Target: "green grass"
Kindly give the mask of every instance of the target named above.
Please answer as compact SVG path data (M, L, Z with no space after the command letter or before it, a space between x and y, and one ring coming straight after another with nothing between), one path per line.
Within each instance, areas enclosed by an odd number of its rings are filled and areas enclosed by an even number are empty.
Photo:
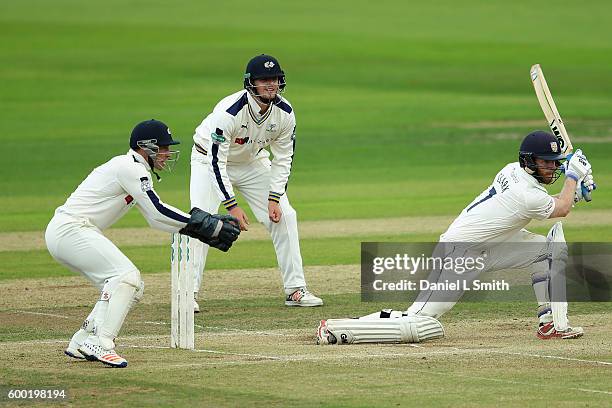
M0 232L43 231L53 212L96 165L127 150L128 135L136 122L153 117L166 121L183 144L180 164L155 187L166 202L188 209L189 155L193 130L219 99L241 87L243 69L250 57L264 51L278 57L288 77L287 95L297 113L297 148L288 194L301 220L367 219L456 214L489 184L498 169L516 158L519 143L527 132L547 127L527 75L530 65L540 62L575 145L584 149L592 163L598 188L592 201L574 211L611 210L612 186L612 98L611 5L607 1L539 3L520 1L409 2L323 1L281 3L113 0L98 4L69 0L0 2L0 131L4 153L0 181ZM205 331L204 346L236 353L303 356L306 360L283 359L269 363L246 357L194 354L162 349L128 349L131 369L111 372L88 365L66 363L57 343L11 349L13 341L68 338L96 295L84 301L85 282L68 294L45 278L70 280L73 273L56 263L46 251L0 252L0 286L28 296L2 297L6 308L0 311L0 343L13 351L0 353L2 383L13 385L69 386L74 405L243 406L446 406L532 406L550 403L551 394L557 406L605 405L610 393L609 374L601 366L560 360L534 360L509 354L453 354L453 348L497 348L505 351L610 361L609 304L580 304L573 308L592 334L584 343L540 344L532 337L533 304L461 303L446 316L450 337L425 350L448 353L418 357L403 354L420 350L398 346L322 351L311 345L316 319L364 314L383 305L360 303L356 287L341 287L355 276L317 276L312 285L326 297L327 307L316 310L289 310L279 307L277 276L263 295L244 294L261 282L239 274L250 268L273 267L277 264L269 241L240 241L229 255L211 252L203 324L228 329L297 331L288 337L242 333L235 339ZM340 238L302 239L301 244L305 265L358 264L360 241L436 241L437 234L374 235L366 233ZM137 320L168 321L168 295L158 285L125 326L127 336L166 334L168 328L141 326ZM121 247L151 282L161 281L169 266L166 246ZM569 241L612 241L609 217L602 217L600 225L564 228ZM139 211L131 211L116 227L146 227ZM70 319L10 314L9 309L70 315ZM371 360L354 354L401 353L394 359ZM41 278L27 291L21 290L21 278ZM43 289L48 298L26 307ZM167 340L146 340L157 346ZM227 278L214 273L223 268ZM549 190L559 192L560 182ZM605 393L579 391L591 388Z
M532 63L541 62L570 132L578 138L592 161L600 187L592 207L605 208L609 197L611 143L593 143L609 135L612 81L605 69L611 62L605 24L597 25L609 6L603 1L583 7L568 3L551 11L547 6L523 2L464 3L458 11L449 3L411 5L397 2L388 8L365 2L352 3L350 8L326 5L323 15L296 4L273 10L253 10L240 4L218 5L183 2L173 5L171 14L163 3L111 2L102 7L70 1L54 2L53 9L44 2L25 1L0 5L3 43L0 59L3 146L6 152L0 189L5 192L0 227L2 231L42 230L54 210L94 166L126 150L127 138L134 123L151 116L165 120L183 142L183 158L174 175L168 175L158 188L165 200L188 208L189 147L193 130L218 99L239 88L243 66L250 56L264 49L279 56L288 77L288 95L297 111L298 140L289 193L302 219L390 217L404 215L456 213L489 183L498 168L515 158L519 141L533 126L522 122L544 121L526 73ZM275 38L256 45L246 40L252 28L221 17L247 11L251 19L271 19L275 24L257 29L262 38ZM135 211L118 226L138 225L140 217ZM507 121L506 125L476 125L493 121ZM533 26L548 27L533 35Z
M347 237L338 237L311 239L301 239L300 244L305 265L339 265L360 264L361 242L436 242L440 234L430 233L419 233L421 234L359 235ZM0 252L0 281L12 279L49 277L54 276L72 276L74 273L56 262L46 250L33 250L31 251L14 251ZM210 251L207 263L207 269L241 269L275 267L277 263L271 240L238 242L228 255L218 251ZM169 246L129 246L120 248L144 274L169 272ZM566 239L575 242L598 242L612 240L611 230L607 224L603 226L573 227L564 227ZM546 235L548 228L538 226L531 231Z

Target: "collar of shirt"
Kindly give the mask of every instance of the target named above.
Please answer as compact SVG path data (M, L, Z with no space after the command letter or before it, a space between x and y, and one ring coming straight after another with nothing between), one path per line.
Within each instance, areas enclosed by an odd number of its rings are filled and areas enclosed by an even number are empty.
M138 153L132 149L129 149L128 153L127 154L132 156L136 161L144 165L147 170L149 171L152 169L151 168L147 160L142 156Z
M247 96L248 102L252 112L254 113L256 119L261 119L267 112L267 111L262 114L260 114L261 107L259 105L255 99L250 92L247 91ZM269 109L273 108L272 107L271 105L268 109Z

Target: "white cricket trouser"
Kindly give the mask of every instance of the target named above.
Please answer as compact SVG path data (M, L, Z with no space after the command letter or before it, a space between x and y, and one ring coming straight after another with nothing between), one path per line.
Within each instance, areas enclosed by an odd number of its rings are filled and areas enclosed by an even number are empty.
M480 270L476 269L469 270L462 274L460 279L469 283L476 279L482 273L514 268L528 268L538 262L547 262L548 254L548 245L546 237L532 233L526 230L522 229L506 242L497 245L493 243L484 250L486 254L486 260L484 268ZM424 290L419 293L414 303L407 310L408 315L423 315L438 318L452 308L463 294L463 290L442 291ZM454 243L439 242L434 251L433 256L445 258L476 258L483 255L482 250L471 250ZM429 282L457 281L457 273L447 270L434 270L428 277Z
M45 234L46 245L50 253L57 261L71 269L82 274L94 284L98 289L102 289L106 280L135 271L139 273L135 266L109 239L105 237L99 229L87 221L57 212L48 225Z
M279 223L274 223L269 220L268 209L268 203L271 163L267 157L261 157L248 163L232 164L228 163L227 172L232 186L242 194L258 221L262 223L270 233L276 253L279 266L282 276L286 294L292 293L295 289L306 286L299 243L296 212L290 204L286 194L281 197L280 204L282 215ZM190 195L192 207L197 207L210 213L217 213L221 200L209 157L198 152L194 147L192 152L191 165ZM205 266L209 246L202 244L196 240L190 240L195 258L195 291L199 291Z

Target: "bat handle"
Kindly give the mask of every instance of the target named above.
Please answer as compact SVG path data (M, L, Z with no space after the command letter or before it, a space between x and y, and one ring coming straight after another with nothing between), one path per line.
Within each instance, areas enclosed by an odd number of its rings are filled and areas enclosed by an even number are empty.
M592 200L591 193L592 195L592 191L590 191L582 184L581 188L584 199L586 202L590 202ZM597 187L595 183L593 185L593 189L594 191Z

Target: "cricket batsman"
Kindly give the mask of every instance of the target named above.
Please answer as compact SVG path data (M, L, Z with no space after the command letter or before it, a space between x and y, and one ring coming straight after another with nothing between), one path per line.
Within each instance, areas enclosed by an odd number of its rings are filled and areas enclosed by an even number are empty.
M552 285L553 280L562 282L564 292L565 280L556 277L563 276L568 255L561 222L557 222L545 237L523 229L533 219L543 220L567 216L574 205L583 199L582 184L589 192L594 189L591 165L580 149L562 165L561 161L566 158L556 137L544 131L535 131L525 137L520 147L518 162L509 163L494 176L493 183L468 205L441 236L433 254L448 259L455 259L472 254L487 254L483 269L464 272L463 277L474 280L480 273L512 268L526 268L530 270L537 301L539 323L536 335L542 339L569 339L583 336L583 328L569 326L567 314L567 302L553 295L553 291L560 291L559 285ZM384 342L417 342L444 336L444 331L437 319L452 308L463 294L462 290L445 291L442 296L429 289L420 292L415 301L405 312L385 310L356 319L331 319L321 321L317 332L317 344ZM432 270L428 280L435 283L458 280L455 270ZM549 195L545 187L555 182L564 170L565 180L561 193L554 196Z
M117 156L93 170L71 195L64 204L57 209L46 230L45 237L47 247L52 257L67 267L82 274L100 289L100 298L78 331L73 335L65 352L69 357L101 362L112 367L127 367L128 361L115 352L115 340L129 311L143 296L144 286L138 268L101 232L116 222L133 207L137 207L152 227L171 233L179 232L198 239L223 251L228 251L240 233L236 220L230 216L213 215L194 207L189 214L162 202L153 187L150 171L159 179L158 170L170 171L176 162L179 152L169 148L180 143L173 139L169 128L162 122L155 120L147 120L136 125L131 134L129 151L123 155Z
M240 192L258 220L267 228L271 236L283 280L286 306L321 306L323 301L308 291L305 280L299 243L296 212L289 202L286 191L295 152L296 125L294 108L281 94L286 87L285 74L276 58L262 53L248 61L243 80L243 89L222 99L196 129L191 159L190 193L192 206L211 212L216 212L220 204L239 221L241 230L247 231L250 222L243 208L244 204L236 199L236 191ZM193 241L192 248L195 258L195 276L194 312L200 312L196 294L200 288L209 246Z

